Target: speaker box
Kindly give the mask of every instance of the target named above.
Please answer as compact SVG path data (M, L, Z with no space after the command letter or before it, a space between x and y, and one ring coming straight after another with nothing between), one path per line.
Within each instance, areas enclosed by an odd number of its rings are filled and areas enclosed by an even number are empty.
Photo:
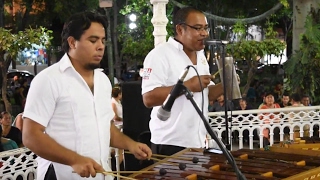
M150 118L151 108L146 108L143 102L141 92L141 81L134 81L132 82L126 82L122 84L122 95L123 117L123 133L125 134L135 141L139 141L146 144L150 147L150 141L151 135L149 129L149 122ZM144 168L152 164L151 162L141 162L134 157L133 155L125 153L125 169L129 171L136 171Z

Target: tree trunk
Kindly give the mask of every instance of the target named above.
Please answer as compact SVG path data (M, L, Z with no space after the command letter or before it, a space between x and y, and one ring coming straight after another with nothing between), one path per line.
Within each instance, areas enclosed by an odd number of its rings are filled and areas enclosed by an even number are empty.
M16 60L12 60L12 69L16 69Z
M114 85L114 74L113 57L113 48L111 34L111 20L109 10L106 8L104 8L107 18L108 22L107 33L107 40L106 44L107 48L108 64L109 73L108 76L110 80L112 85Z
M5 23L4 25L4 0L0 0L0 27L4 27Z
M1 90L2 95L2 99L4 103L5 107L5 110L10 113L12 113L11 110L12 112L11 104L8 99L7 96L7 69L8 71L7 65L6 63L2 63L4 64L1 66L2 82L2 92Z
M118 28L118 18L117 20L118 14L118 9L117 2L114 0L113 5L113 40L114 52L115 62L116 74L115 76L119 78L120 76L121 78L121 60L119 56L118 39L117 26Z
M249 88L251 83L253 82L255 73L256 73L257 69L257 67L258 61L253 60L247 64L250 66L249 68L247 81L246 85L245 85L242 93L245 94L247 94Z
M31 9L32 11L32 7L33 1L31 0L27 0L30 2L26 2L25 7L25 12L22 17L21 24L20 22L17 30L17 32L22 31L25 29L28 23L30 15Z
M294 19L293 28L293 32L292 53L295 53L295 51L299 50L300 40L300 34L303 34L305 31L305 27L304 27L307 15L308 15L311 9L311 8L315 8L319 7L320 1L320 0L293 0L293 21Z

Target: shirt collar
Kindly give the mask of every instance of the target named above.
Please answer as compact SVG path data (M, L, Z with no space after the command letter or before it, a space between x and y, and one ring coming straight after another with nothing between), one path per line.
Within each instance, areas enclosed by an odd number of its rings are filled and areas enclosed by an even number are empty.
M65 71L69 68L73 68L73 66L68 55L67 54L66 52L59 62L60 64L60 71L63 72ZM103 70L102 68L99 68L95 69L95 71L103 71Z
M168 42L168 43L172 45L179 50L182 50L183 52L183 45L172 37L169 37ZM203 53L204 51L204 49L203 49L199 51L197 51L197 55L199 53Z
M73 67L73 66L68 55L67 54L66 52L62 58L61 58L59 62L60 64L60 71L63 72L67 69Z
M169 37L168 42L168 43L173 45L173 46L179 50L183 50L183 46L180 42L176 41L173 37Z

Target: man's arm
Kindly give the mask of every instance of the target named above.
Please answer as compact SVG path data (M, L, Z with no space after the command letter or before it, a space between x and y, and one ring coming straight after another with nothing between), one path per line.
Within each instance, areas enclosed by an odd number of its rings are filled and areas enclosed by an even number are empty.
M159 106L162 105L165 100L173 87L174 86L169 86L171 87L158 87L144 94L143 95L143 100L144 104L146 107L151 108L155 106Z
M209 101L215 101L219 96L223 94L223 88L222 83L220 83L218 84L209 86L208 89L209 87Z
M150 108L156 106L162 105L165 100L170 92L174 86L171 86L167 87L158 87L144 94L143 95L143 101L146 107ZM199 83L199 78L196 76L193 77L183 83L185 87L191 91L192 92L199 92L203 90L200 87L200 82L203 88L206 88L210 82L210 76L208 75L201 75L200 77L200 81Z
M120 131L113 123L111 123L110 132L111 137L110 140L110 146L115 147L120 149L124 149L128 150L132 153L134 154L137 159L150 159L152 154L150 148L146 145L135 141L130 138L121 132Z
M97 171L104 171L102 167L90 158L81 156L75 152L68 149L64 147L59 144L44 132L45 131L45 127L32 120L28 118L23 118L23 125L24 128L23 133L23 139L24 145L30 149L33 152L39 156L51 161L71 166L74 170L78 174L83 177L87 177L91 176L95 177Z

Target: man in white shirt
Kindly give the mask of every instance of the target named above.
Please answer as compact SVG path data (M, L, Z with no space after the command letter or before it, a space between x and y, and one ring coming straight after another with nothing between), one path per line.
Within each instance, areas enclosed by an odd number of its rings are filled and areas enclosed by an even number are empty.
M105 35L106 23L103 16L89 12L72 15L65 25L62 34L62 47L66 54L62 58L59 62L45 69L34 78L30 88L24 113L24 122L23 141L25 146L39 156L38 160L37 179L77 180L87 176L87 179L109 180L114 179L110 176L105 177L100 173L96 173L110 170L108 165L109 151L110 146L116 147L120 149L127 149L134 154L137 159L146 159L151 157L151 151L146 144L139 143L134 141L123 134L111 123L114 115L111 105L111 84L106 75L98 69L105 50Z
M201 84L204 89L201 89L199 81L193 68L190 69L185 79L184 84L192 93L196 102L201 108L202 104L202 96L201 91L203 91L204 99L203 113L207 117L208 109L208 100L214 100L224 92L221 84L215 85L210 81L210 74L208 64L203 52L205 46L204 41L208 37L209 29L205 15L201 11L188 7L179 10L174 16L173 22L175 29L175 36L169 38L168 42L159 45L152 50L147 56L144 62L144 70L142 79L142 91L144 104L148 107L153 107L151 115L151 119L149 124L151 133L152 151L158 154L171 155L185 148L198 148L205 147L206 130L202 121L189 100L184 95L177 97L171 110L171 115L168 120L162 121L157 118L157 112L163 103L178 79L182 71L189 65L194 66L197 70L200 76Z

